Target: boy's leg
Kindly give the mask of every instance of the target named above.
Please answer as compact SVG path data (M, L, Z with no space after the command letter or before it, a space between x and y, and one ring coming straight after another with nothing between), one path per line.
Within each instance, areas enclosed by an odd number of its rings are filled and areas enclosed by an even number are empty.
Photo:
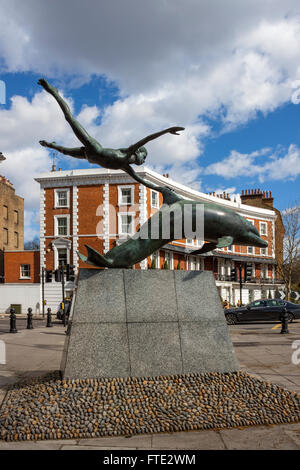
M55 150L66 155L68 155L77 158L84 159L86 158L85 154L85 150L84 147L71 148L67 148L62 146L56 145L56 143L55 142L49 143L43 140L39 142L42 146L50 148Z
M51 85L44 79L40 79L38 82L45 90L53 96L59 105L62 110L64 114L65 118L70 125L73 131L79 140L87 147L94 147L96 143L101 149L101 146L95 139L90 136L87 132L81 125L73 116L68 105L59 94L57 89Z

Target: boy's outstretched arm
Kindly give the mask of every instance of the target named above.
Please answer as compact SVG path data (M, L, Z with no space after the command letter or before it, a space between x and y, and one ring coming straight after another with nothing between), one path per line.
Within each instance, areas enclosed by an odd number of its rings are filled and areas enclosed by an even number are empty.
M158 191L160 190L160 187L153 184L145 180L138 175L129 164L128 166L127 166L123 168L122 169L133 178L138 182L150 188L151 189Z
M148 136L134 144L129 147L128 147L127 151L130 153L134 153L136 150L144 145L148 142L168 133L175 135L181 135L177 132L185 129L182 127L172 127L167 129L166 129Z
M69 148L57 145L55 142L50 143L46 141L42 140L38 142L44 147L50 148L55 150L65 155L71 156L75 158L85 159L86 157L85 151L84 147Z

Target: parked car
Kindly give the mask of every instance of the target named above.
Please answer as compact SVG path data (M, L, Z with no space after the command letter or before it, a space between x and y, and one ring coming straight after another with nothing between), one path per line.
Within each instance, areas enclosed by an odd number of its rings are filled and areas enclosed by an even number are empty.
M265 300L261 299L250 303L248 305L236 308L225 309L224 312L227 323L231 325L241 322L262 321L274 321L272 322L280 321L280 315L285 307L287 309L289 322L291 322L296 319L300 319L300 305L287 301L276 299Z
M65 307L66 319L67 321L70 314L71 304L71 302L73 301L69 300L65 300ZM59 310L58 310L56 315L58 320L62 320L63 322L63 314L62 303L60 303L60 305Z

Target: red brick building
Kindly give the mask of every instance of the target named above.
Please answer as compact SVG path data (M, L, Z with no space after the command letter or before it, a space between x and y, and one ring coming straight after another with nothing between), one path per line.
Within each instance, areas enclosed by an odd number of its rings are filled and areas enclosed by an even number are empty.
M133 180L124 171L100 169L56 171L43 174L36 180L41 186L40 225L41 268L55 270L61 263L74 265L76 273L80 267L89 267L78 258L77 251L85 254L85 244L89 244L101 253L105 253L134 233L162 204L162 197L160 193L149 189ZM204 240L178 240L167 245L147 259L136 265L134 269L148 269L155 258L156 268L162 268L167 264L170 269L176 269L179 262L181 269L201 270L208 269L213 271L221 296L235 305L240 298L239 283L230 281L231 270L240 264L252 263L252 278L244 287L242 294L243 303L265 296L274 296L275 290L280 284L276 277L276 255L282 247L282 237L276 237L275 232L280 223L280 213L272 207L273 199L264 193L245 193L240 200L230 199L228 195L205 194L191 189L144 167L135 170L144 178L158 185L167 185L186 198L206 202L213 202L231 208L250 221L256 226L262 238L268 240L269 244L267 249L239 246L233 246L201 255L193 256L192 252L202 246ZM61 299L61 284L53 282L45 285L45 295L48 304L55 309ZM66 284L67 295L73 288L73 282ZM257 202L250 205L251 201Z
M4 283L18 283L22 284L35 283L40 283L40 250L26 250L24 251L4 251Z

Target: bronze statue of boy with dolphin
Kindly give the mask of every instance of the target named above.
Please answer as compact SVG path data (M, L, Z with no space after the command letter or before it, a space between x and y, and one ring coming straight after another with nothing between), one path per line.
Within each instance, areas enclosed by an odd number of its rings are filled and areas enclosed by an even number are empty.
M197 214L197 205L202 207L202 215L204 226L204 238L206 242L201 249L195 251L190 254L199 254L211 251L216 248L223 248L233 244L249 246L264 247L268 245L266 241L260 238L258 231L251 223L232 210L218 204L184 199L168 186L156 186L140 177L132 168L132 164L142 165L146 159L147 151L144 145L148 142L168 133L178 135L178 131L184 130L184 127L172 127L150 135L126 148L115 149L103 148L97 140L90 136L77 120L73 117L67 104L59 94L57 90L44 79L40 79L38 83L56 99L74 133L83 145L83 147L67 148L42 140L39 144L75 158L86 159L91 163L95 163L105 168L112 169L122 169L137 181L150 188L162 193L164 203L161 209L149 218L132 237L125 242L109 251L104 256L88 245L85 245L88 253L87 257L79 253L80 258L85 262L99 267L122 268L128 268L141 261L166 244L177 239L187 238L184 233L187 214L191 217L191 226L194 225ZM169 225L168 235L164 234L163 226L166 219Z

